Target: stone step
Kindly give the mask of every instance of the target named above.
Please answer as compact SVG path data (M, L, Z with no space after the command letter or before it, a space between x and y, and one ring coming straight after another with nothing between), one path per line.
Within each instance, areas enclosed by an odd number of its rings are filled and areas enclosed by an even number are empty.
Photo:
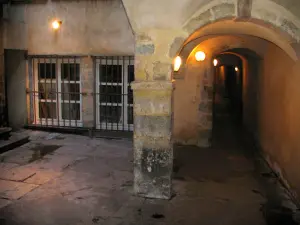
M3 140L8 140L10 135L11 130L13 130L9 127L0 127L0 139Z
M28 142L29 142L29 136L25 134L21 133L12 133L8 139L9 140L0 140L0 154L7 151L11 150L24 144Z

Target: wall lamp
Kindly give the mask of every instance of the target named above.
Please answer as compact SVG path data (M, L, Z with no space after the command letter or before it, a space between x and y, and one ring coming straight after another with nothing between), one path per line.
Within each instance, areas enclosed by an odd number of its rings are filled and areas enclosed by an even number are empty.
M180 56L177 56L174 61L174 70L175 72L179 71L182 61Z
M216 66L218 65L218 60L216 59L213 60L213 65Z
M55 19L52 23L52 27L54 30L58 30L60 27L62 23L62 21L56 20Z
M206 57L205 53L203 51L199 51L195 53L195 57L197 61L204 61Z

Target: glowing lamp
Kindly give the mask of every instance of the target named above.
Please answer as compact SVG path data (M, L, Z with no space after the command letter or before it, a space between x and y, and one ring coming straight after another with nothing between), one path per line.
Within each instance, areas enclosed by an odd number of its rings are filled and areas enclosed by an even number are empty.
M196 51L195 57L197 61L204 61L206 56L204 52L200 51L198 51L197 53Z
M219 60L215 59L213 61L214 66L217 66L218 65L218 61Z
M235 71L238 72L239 70L239 68L237 67L235 67Z
M62 23L61 21L56 20L52 22L52 28L55 30L59 29Z
M174 61L174 71L176 72L180 69L181 63L182 61L180 56L177 56Z

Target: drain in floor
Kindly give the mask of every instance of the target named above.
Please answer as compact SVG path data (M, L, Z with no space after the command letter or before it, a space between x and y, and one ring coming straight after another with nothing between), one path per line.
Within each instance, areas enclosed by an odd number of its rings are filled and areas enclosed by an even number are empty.
M152 215L152 218L158 219L162 219L166 217L162 214L161 214L156 213Z

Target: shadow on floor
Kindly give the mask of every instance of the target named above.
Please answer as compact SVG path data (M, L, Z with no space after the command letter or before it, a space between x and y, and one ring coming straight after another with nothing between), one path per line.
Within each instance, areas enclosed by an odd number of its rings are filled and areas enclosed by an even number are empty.
M225 195L232 196L227 199L229 201L236 201L253 202L245 193L247 186L251 192L261 196L263 200L261 203L260 211L265 219L267 224L272 225L291 225L298 224L295 220L295 204L289 208L285 206L283 201L287 202L287 199L282 199L282 193L284 190L280 185L277 178L266 164L260 157L256 149L245 141L245 137L242 127L227 116L222 118L217 118L216 125L213 131L212 148L201 148L193 146L175 146L174 151L174 172L173 179L176 180L208 183L210 182L215 184L210 191L214 193L214 188L219 184L225 187ZM241 187L245 188L241 192ZM219 191L218 187L215 191Z

